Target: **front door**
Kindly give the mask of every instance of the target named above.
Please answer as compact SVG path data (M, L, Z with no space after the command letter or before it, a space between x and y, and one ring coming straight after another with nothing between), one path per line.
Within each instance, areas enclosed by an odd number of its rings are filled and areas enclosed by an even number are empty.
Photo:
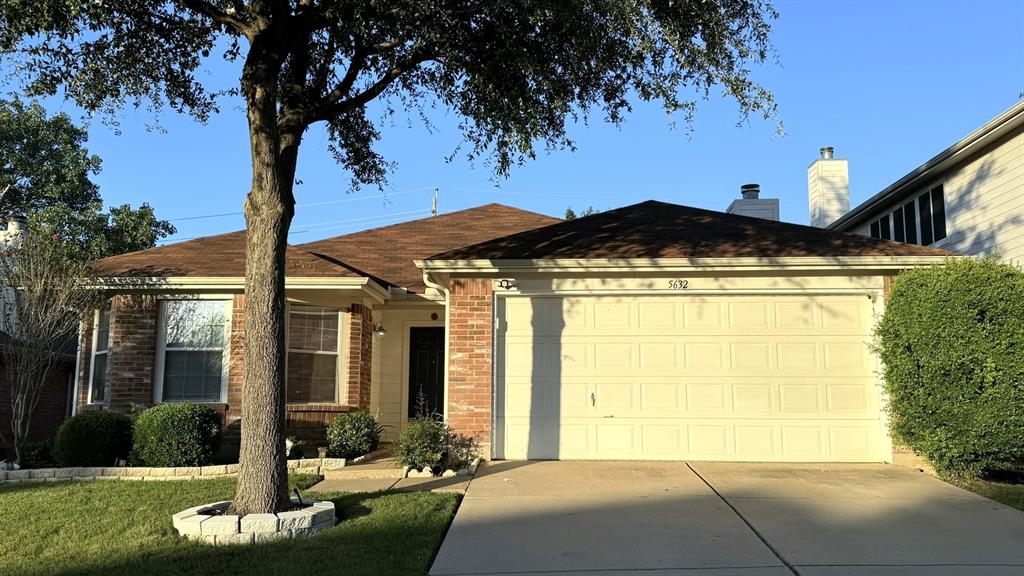
M444 327L411 327L410 332L410 342L408 412L408 418L431 416L439 419L443 417L444 409L444 381L443 377Z

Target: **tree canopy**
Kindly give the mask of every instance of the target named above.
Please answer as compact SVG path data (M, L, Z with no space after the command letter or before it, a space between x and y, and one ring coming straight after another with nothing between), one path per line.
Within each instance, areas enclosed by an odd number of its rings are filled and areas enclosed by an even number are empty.
M135 210L128 203L114 208L105 214L98 186L91 179L101 169L101 160L86 149L87 132L63 113L48 116L44 108L37 103L24 103L21 99L0 100L0 215L24 215L44 234L57 237L68 243L72 254L83 261L151 247L160 239L176 231L169 222L157 218L152 208L144 202Z

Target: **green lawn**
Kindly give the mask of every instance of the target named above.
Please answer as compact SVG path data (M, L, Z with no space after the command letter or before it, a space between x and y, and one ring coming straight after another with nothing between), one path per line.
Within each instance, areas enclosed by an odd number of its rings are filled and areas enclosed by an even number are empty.
M380 493L319 495L336 502L340 522L335 528L306 540L290 540L252 546L212 547L178 538L171 525L171 515L190 506L232 498L234 479L206 480L154 482L101 481L0 485L0 573L7 575L113 575L117 574L172 575L204 574L231 575L271 574L285 576L294 574L397 575L425 574L456 509L458 497L452 494L416 493ZM315 481L316 477L296 477L292 482L301 489Z
M961 487L1006 505L1022 510L1024 510L1024 483L987 480L975 480L961 483Z

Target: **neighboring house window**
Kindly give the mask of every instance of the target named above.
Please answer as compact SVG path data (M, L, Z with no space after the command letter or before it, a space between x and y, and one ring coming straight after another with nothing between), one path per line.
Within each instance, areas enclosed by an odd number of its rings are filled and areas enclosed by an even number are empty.
M197 402L224 402L226 393L231 302L222 300L198 300L166 300L161 302L160 330L158 346L157 371L157 398L164 402L192 401Z
M337 398L339 367L339 310L300 304L292 304L289 309L286 400L290 403L335 403Z
M92 358L89 372L91 379L89 403L100 403L105 401L106 381L110 324L110 309L96 310L95 327L93 337Z
M929 245L947 237L943 188L939 185L918 196L913 200L889 213L884 214L869 224L871 238L892 239L911 244Z

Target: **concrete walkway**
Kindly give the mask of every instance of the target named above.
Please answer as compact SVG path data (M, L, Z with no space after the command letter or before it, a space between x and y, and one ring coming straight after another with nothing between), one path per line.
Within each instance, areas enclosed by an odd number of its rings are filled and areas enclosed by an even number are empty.
M503 574L507 575L700 576L853 576L884 575L927 576L1024 575L1024 514L909 469L878 465L785 465L755 464L583 462L499 462L482 467L471 484L429 574L436 576Z

